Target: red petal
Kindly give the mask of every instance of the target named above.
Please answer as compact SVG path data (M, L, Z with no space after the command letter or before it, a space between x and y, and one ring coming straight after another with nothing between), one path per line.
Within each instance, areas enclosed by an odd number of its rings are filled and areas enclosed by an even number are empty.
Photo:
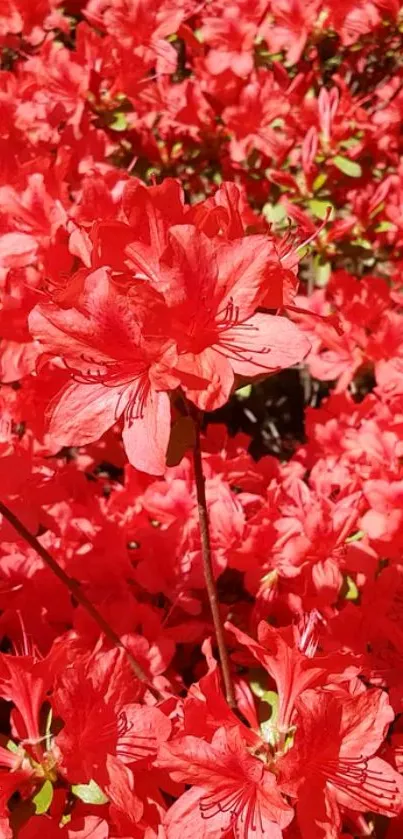
M120 388L109 388L101 384L79 384L75 383L67 386L53 401L49 407L47 413L50 417L49 432L52 442L60 446L84 445L100 438L116 421L126 406L130 391L127 387L126 392Z
M130 420L126 417L123 435L123 441L128 458L133 467L152 475L160 475L164 473L166 465L166 455L169 439L171 422L170 401L167 393L150 390L141 415Z
M243 323L231 327L221 333L220 349L228 358L235 373L243 376L252 377L291 366L302 361L309 351L310 347L309 341L302 331L290 321L282 317L258 313Z

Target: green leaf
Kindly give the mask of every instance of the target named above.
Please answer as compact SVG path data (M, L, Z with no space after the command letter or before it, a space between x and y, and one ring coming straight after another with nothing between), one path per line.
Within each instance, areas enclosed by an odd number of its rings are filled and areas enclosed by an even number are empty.
M273 129L279 128L283 128L284 126L284 119L281 117L277 117L271 122L270 127Z
M323 172L322 172L317 175L317 176L314 181L312 186L313 192L318 192L325 183L328 177L327 173Z
M319 256L315 256L313 262L313 266L315 285L322 288L327 285L330 277L331 271L331 265L330 261L323 262Z
M373 247L370 241L364 238L358 237L354 240L353 244L362 248L363 249L368 250L372 252L373 248Z
M72 793L82 801L87 804L102 805L108 802L108 799L102 790L94 780L92 780L87 784L78 784L72 786Z
M347 590L345 595L345 599L349 601L353 601L358 600L359 596L359 591L357 585L351 577L347 576L345 581L347 586Z
M60 823L60 827L62 827L69 823L71 821L72 817L72 815L70 814L64 814L61 819Z
M361 540L364 536L365 535L364 531L360 530L355 533L347 538L345 539L346 544L352 543Z
M8 740L6 746L8 750L14 753L18 753L19 749L18 745L12 740L10 740L12 739Z
M334 216L334 208L330 201L326 200L318 199L310 199L307 203L308 207L313 215L317 218L321 220L325 219L330 209L331 211L329 216L329 220L332 220Z
M379 233L388 232L393 229L393 224L386 220L382 220L384 221L381 221L377 227L376 226L375 232Z
M350 177L357 178L362 175L362 169L359 163L353 161L346 157L338 155L333 158L333 163L339 170L345 174Z
M264 206L262 212L265 218L269 223L274 224L278 224L285 220L287 214L284 206L280 202L274 205L268 202Z
M35 806L35 811L38 816L45 813L49 810L53 797L53 786L50 780L46 780L43 785L33 798L33 802Z
M110 127L113 131L121 132L126 131L128 127L127 119L125 113L121 111L115 113L113 122L111 122Z
M252 390L252 384L248 384L236 390L235 393L236 398L240 401L244 401L248 399L250 397Z
M341 146L346 149L352 148L353 147L360 143L360 141L358 137L351 137L340 141L340 146Z

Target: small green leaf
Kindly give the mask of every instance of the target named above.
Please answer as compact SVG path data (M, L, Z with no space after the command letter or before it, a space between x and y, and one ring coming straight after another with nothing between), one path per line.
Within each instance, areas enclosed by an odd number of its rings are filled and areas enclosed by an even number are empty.
M375 232L380 233L388 232L393 229L393 224L387 220L383 220L377 226L375 230Z
M268 202L264 206L262 212L265 218L269 223L274 224L278 224L284 221L286 217L286 211L284 206L280 202L274 205Z
M71 821L72 817L72 815L70 814L64 814L61 819L60 823L60 827L62 827L69 823Z
M338 155L333 158L333 163L339 170L345 174L350 177L356 178L361 177L362 173L362 169L359 163L353 161L346 157Z
M359 596L359 591L357 585L351 577L347 576L345 581L347 586L347 590L345 595L345 599L349 601L353 601L358 600Z
M340 146L341 146L346 149L352 148L353 147L357 145L360 141L358 137L351 137L340 141Z
M372 252L373 248L371 242L367 239L361 237L357 237L354 241L353 244L363 249L368 250Z
M312 186L313 192L318 192L326 182L328 176L326 172L322 172L317 175L317 176L314 181Z
M310 210L313 215L320 220L324 220L329 212L330 208L329 221L334 217L334 208L330 201L326 200L316 199L310 199L307 203Z
M115 131L120 132L126 131L128 127L127 119L125 113L121 111L115 112L114 119L110 124L110 128Z
M46 780L43 785L33 798L33 802L35 806L35 811L38 816L45 813L49 810L53 797L53 786L50 780Z
M331 263L328 261L323 262L319 256L315 256L313 263L315 286L322 288L327 285L330 277L331 271Z
M276 117L269 126L273 129L279 128L283 128L284 126L284 119L281 117Z
M248 384L236 390L235 393L236 398L240 401L244 401L248 399L250 397L252 390L252 384Z
M347 538L345 539L346 544L352 543L361 540L364 536L365 535L364 531L360 530L355 533Z
M78 784L72 786L72 792L82 801L87 804L102 805L108 802L108 799L102 790L94 780L92 780L87 784Z
M19 748L17 744L12 740L8 740L6 745L8 750L14 753L18 753L19 752Z

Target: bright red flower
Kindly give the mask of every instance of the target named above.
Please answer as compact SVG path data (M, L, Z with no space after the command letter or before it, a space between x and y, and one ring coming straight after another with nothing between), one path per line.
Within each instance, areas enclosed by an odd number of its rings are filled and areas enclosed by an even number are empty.
M229 833L231 828L239 839L281 839L282 831L292 820L293 811L279 793L275 776L268 765L249 753L237 729L219 728L216 733L211 744L192 736L186 736L172 741L161 748L158 761L159 765L169 770L174 780L193 784L192 788L183 794L169 810L165 820L168 839L175 839L178 835L186 839L196 836L206 838Z
M171 229L172 242L168 259L176 270L162 291L172 314L173 329L178 349L178 361L176 366L182 385L189 398L201 408L212 410L226 403L233 386L235 374L247 378L266 374L298 362L308 351L308 344L304 336L287 319L255 312L261 302L271 298L273 309L281 304L282 285L280 276L275 280L272 271L272 245L265 236L250 236L227 243L209 239L192 227L180 226ZM191 385L192 375L206 380L206 389L196 389Z
M286 153L290 145L285 127L290 108L289 99L286 92L279 86L273 74L264 74L260 72L252 77L244 87L236 102L225 109L223 113L223 120L231 135L231 139L229 147L232 159L237 162L246 160L253 149L257 149L269 159L281 160Z
M50 422L49 431L55 445L82 445L97 439L124 414L125 425L123 439L130 459L138 468L157 474L163 471L170 430L170 403L166 390L179 382L169 371L176 361L175 346L166 334L167 314L162 301L151 289L143 284L133 288L129 295L123 295L113 284L105 269L101 269L87 276L81 301L75 309L63 309L52 303L39 305L31 314L30 325L33 334L42 341L46 352L62 356L75 381L67 385L48 410Z
M309 0L305 2L301 0L272 0L270 5L274 20L262 27L262 32L265 36L272 51L277 52L282 49L286 50L287 60L292 64L296 63L300 58L311 30L315 28L322 0Z
M381 22L383 16L396 15L398 10L398 4L396 0L353 0L343 0L338 4L326 3L327 11L327 23L340 35L342 44L346 45L350 45L356 42L360 36L366 34L377 27Z
M373 689L352 696L325 691L307 690L297 701L296 731L293 743L285 756L278 761L278 766L281 789L297 800L297 817L303 839L313 839L336 836L342 822L340 807L360 812L370 811L390 816L399 814L403 807L403 778L387 763L375 755L394 716L385 692Z
M188 397L200 408L212 410L226 403L234 384L235 376L250 377L267 374L300 361L309 349L307 338L287 319L255 312L261 302L276 308L282 305L282 268L268 237L255 235L225 242L220 236L211 239L191 225L174 225L168 231L166 215L158 207L159 194L150 194L151 209L147 225L140 216L134 219L135 229L118 223L100 225L96 230L91 260L101 267L84 277L78 273L67 291L74 308L62 308L55 303L39 304L30 315L30 329L48 355L60 355L75 380L55 400L48 410L50 438L55 445L82 445L97 439L123 415L124 419L123 441L130 461L136 467L152 474L163 473L170 430L170 404L167 392L181 385ZM279 267L279 277L274 276L273 263ZM114 250L114 242L120 242L118 254Z

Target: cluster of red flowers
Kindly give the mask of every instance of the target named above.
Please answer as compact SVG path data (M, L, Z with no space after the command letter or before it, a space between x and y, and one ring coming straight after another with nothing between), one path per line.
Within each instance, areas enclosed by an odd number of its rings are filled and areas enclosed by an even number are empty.
M395 0L1 0L0 13L0 548L0 839L345 839L362 836L397 839L403 834L403 426L403 139L403 3ZM250 438L212 421L211 412L230 404L247 406L268 375L283 383L282 369L294 366L304 404L304 435L282 447L282 399L274 422L279 454L249 454ZM204 513L229 663L220 665L206 582ZM197 482L195 450L200 454L205 480ZM235 702L228 700L227 679L233 681Z

